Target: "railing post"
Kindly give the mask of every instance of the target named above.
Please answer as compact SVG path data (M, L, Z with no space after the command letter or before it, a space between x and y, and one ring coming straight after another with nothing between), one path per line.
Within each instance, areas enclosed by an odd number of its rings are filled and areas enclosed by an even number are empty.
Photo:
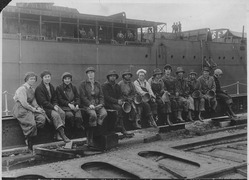
M4 93L5 97L5 111L4 111L6 116L10 115L8 113L11 111L8 111L8 107L7 98L7 91L2 92Z
M237 88L237 94L239 94L239 82L238 80L236 84Z

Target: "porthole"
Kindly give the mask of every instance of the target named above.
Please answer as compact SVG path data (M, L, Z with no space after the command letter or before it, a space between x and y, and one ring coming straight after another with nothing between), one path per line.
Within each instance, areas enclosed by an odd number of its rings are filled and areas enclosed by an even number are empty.
M239 58L242 60L242 57Z
M185 57L186 56L182 56L183 60Z
M234 60L234 57L232 57L232 60Z
M218 59L221 59L220 55Z
M145 57L146 58L149 56L146 54Z
M206 59L206 56L204 56L204 59Z
M171 59L173 59L173 55L171 55Z
M192 57L195 59L196 57L197 56Z
M162 55L158 55L159 59L161 56Z
M225 59L225 56L222 58Z

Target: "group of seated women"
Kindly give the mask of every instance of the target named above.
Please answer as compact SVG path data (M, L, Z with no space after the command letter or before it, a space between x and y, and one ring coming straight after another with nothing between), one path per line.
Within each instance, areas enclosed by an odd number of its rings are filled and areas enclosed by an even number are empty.
M125 118L131 121L135 129L144 126L141 120L148 126L152 126L156 128L159 116L163 124L172 125L177 122L193 121L193 115L194 111L198 120L203 121L201 114L207 108L215 111L217 105L216 96L221 97L227 105L227 110L230 115L236 117L231 108L232 100L230 96L221 90L218 78L221 77L222 72L219 68L214 71L214 76L210 76L210 70L207 66L203 68L203 73L198 79L195 71L191 70L187 78L184 77L185 70L181 67L177 67L176 72L176 77L171 75L172 71L172 66L168 64L164 66L164 74L158 67L153 71L153 75L147 82L146 77L147 72L143 69L136 70L137 78L134 82L131 79L133 75L129 70L122 71L122 81L116 82L119 77L118 73L114 70L109 71L106 76L107 81L102 84L95 80L95 69L89 66L85 71L87 79L82 81L77 89L72 83L73 78L71 73L66 72L61 75L62 83L55 89L51 82L51 74L48 70L44 70L40 76L42 80L35 90L34 85L37 80L37 75L32 72L26 73L24 79L25 83L17 89L14 97L15 103L13 110L14 117L17 118L25 136L25 141L31 151L33 143L33 137L37 135L37 128L43 128L46 121L53 125L56 130L55 136L57 140L62 140L67 143L71 141L64 132L66 121L69 126L75 130L79 129L83 131L83 121L87 121L88 126L86 131L88 146L93 146L93 138L94 132L102 126L107 114L106 109L110 109L115 110L117 116L114 126L116 131L119 131L129 138L134 135L127 132L124 125ZM86 113L89 117L87 120L82 118L82 112ZM187 112L188 116L185 120L182 116L183 111ZM209 106L205 107L205 101ZM172 116L175 117L173 122Z

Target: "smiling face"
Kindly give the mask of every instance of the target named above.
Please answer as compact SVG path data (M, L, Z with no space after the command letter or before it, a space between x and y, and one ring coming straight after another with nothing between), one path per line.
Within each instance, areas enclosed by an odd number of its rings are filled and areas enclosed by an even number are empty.
M37 79L36 76L32 76L28 78L27 83L31 86L33 86L36 82Z
M48 75L43 76L43 78L42 78L44 83L47 84L49 84L51 81L51 75L47 74Z
M66 85L69 85L70 84L72 79L70 78L72 77L68 77L68 76L64 78L63 81Z
M146 73L140 72L138 76L138 78L140 81L144 81L145 79L145 74Z

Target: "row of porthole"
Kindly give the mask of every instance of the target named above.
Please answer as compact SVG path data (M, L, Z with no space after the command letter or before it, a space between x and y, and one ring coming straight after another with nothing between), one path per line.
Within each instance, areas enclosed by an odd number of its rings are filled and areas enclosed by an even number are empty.
M219 56L218 58L219 60L222 59L222 57ZM146 54L145 57L146 59L148 56L148 54ZM173 57L175 56L171 55L171 59L173 59ZM182 56L182 59L185 59L185 56ZM193 59L196 59L196 56L193 56ZM227 59L225 58L227 57L223 56L223 59ZM230 58L233 60L234 60L234 57ZM162 55L157 56L160 58L161 56ZM240 57L241 60L244 58ZM206 58L206 56L203 57ZM209 58L211 58L210 56Z

